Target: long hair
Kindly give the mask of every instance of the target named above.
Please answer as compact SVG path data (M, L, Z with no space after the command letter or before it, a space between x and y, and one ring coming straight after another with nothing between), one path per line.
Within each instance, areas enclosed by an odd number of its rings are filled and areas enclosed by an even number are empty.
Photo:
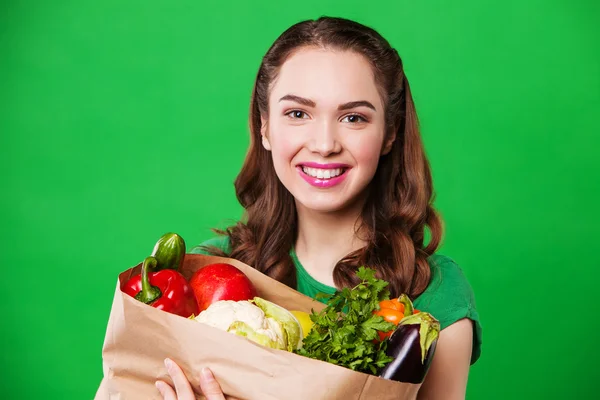
M365 57L373 68L376 83L385 108L386 134L396 133L396 138L389 153L381 157L376 173L371 183L357 232L366 233L366 246L348 255L338 262L333 271L334 281L337 287L353 286L358 282L355 272L362 265L376 269L378 277L388 281L392 296L405 293L414 298L424 291L430 280L430 269L426 259L437 250L442 236L442 223L432 205L434 197L430 167L423 148L416 111L400 57L385 39L372 29L353 21L340 18L323 17L297 23L281 34L266 53L259 68L252 93L249 122L251 135L250 146L241 170L234 183L238 200L245 210L244 217L237 224L215 232L229 236L231 252L225 255L216 248L208 248L214 254L232 257L252 266L263 273L292 287L296 285L295 269L289 253L296 239L297 218L294 199L277 177L270 154L261 144L261 116L268 116L268 104L269 88L286 59L297 49L309 46L352 51ZM426 229L430 235L429 242L425 243Z

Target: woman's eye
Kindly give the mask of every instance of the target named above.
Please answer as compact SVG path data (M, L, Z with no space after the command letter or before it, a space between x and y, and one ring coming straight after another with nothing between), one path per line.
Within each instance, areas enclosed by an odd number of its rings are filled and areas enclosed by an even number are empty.
M307 116L305 112L298 110L294 110L287 113L288 116L294 119L300 119L307 118Z
M355 123L366 122L366 119L359 115L353 114L345 117L342 121L344 122Z

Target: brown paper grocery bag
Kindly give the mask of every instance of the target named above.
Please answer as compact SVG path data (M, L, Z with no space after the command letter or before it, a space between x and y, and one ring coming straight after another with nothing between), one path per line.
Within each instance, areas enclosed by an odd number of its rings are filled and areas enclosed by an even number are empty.
M141 264L120 274L115 292L102 352L103 366L103 378L94 399L145 399L162 399L154 384L158 378L173 384L162 361L168 356L182 367L193 387L199 387L198 375L202 367L207 366L213 371L225 394L241 399L256 400L316 400L323 399L363 400L367 399L390 400L415 399L420 385L391 381L285 351L266 348L247 339L146 305L121 292L121 285L141 270ZM188 280L197 269L212 263L225 262L236 266L248 276L256 287L259 296L291 310L309 311L322 309L324 305L234 259L200 255L186 254L182 273ZM204 398L198 393L196 398Z

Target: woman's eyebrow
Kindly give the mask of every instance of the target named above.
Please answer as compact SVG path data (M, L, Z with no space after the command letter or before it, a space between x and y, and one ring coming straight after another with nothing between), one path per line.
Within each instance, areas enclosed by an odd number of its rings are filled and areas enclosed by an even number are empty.
M364 106L373 110L373 111L377 111L373 104L365 100L361 100L359 101L354 101L345 103L338 106L338 110L341 111L347 110ZM293 101L308 107L316 107L316 103L312 100L299 96L291 94L288 94L280 98L279 102L286 100Z
M377 111L373 104L365 100L360 100L362 101L355 101L342 104L338 106L338 110L341 111L355 108L363 106L372 109L373 111Z
M313 109L316 105L316 103L315 102L309 99L298 96L296 95L288 94L284 96L278 101L290 100L309 107L313 107Z

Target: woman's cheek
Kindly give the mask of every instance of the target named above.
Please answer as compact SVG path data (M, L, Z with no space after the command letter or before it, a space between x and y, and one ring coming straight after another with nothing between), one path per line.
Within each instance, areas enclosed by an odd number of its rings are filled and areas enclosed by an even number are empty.
M367 169L376 169L381 155L381 148L382 144L381 141L375 138L371 137L368 140L367 138L360 140L356 141L353 145L353 149L352 153L356 162L364 167L371 166Z
M272 128L270 136L274 156L282 158L291 158L303 148L303 136L300 127L280 126L274 125Z

